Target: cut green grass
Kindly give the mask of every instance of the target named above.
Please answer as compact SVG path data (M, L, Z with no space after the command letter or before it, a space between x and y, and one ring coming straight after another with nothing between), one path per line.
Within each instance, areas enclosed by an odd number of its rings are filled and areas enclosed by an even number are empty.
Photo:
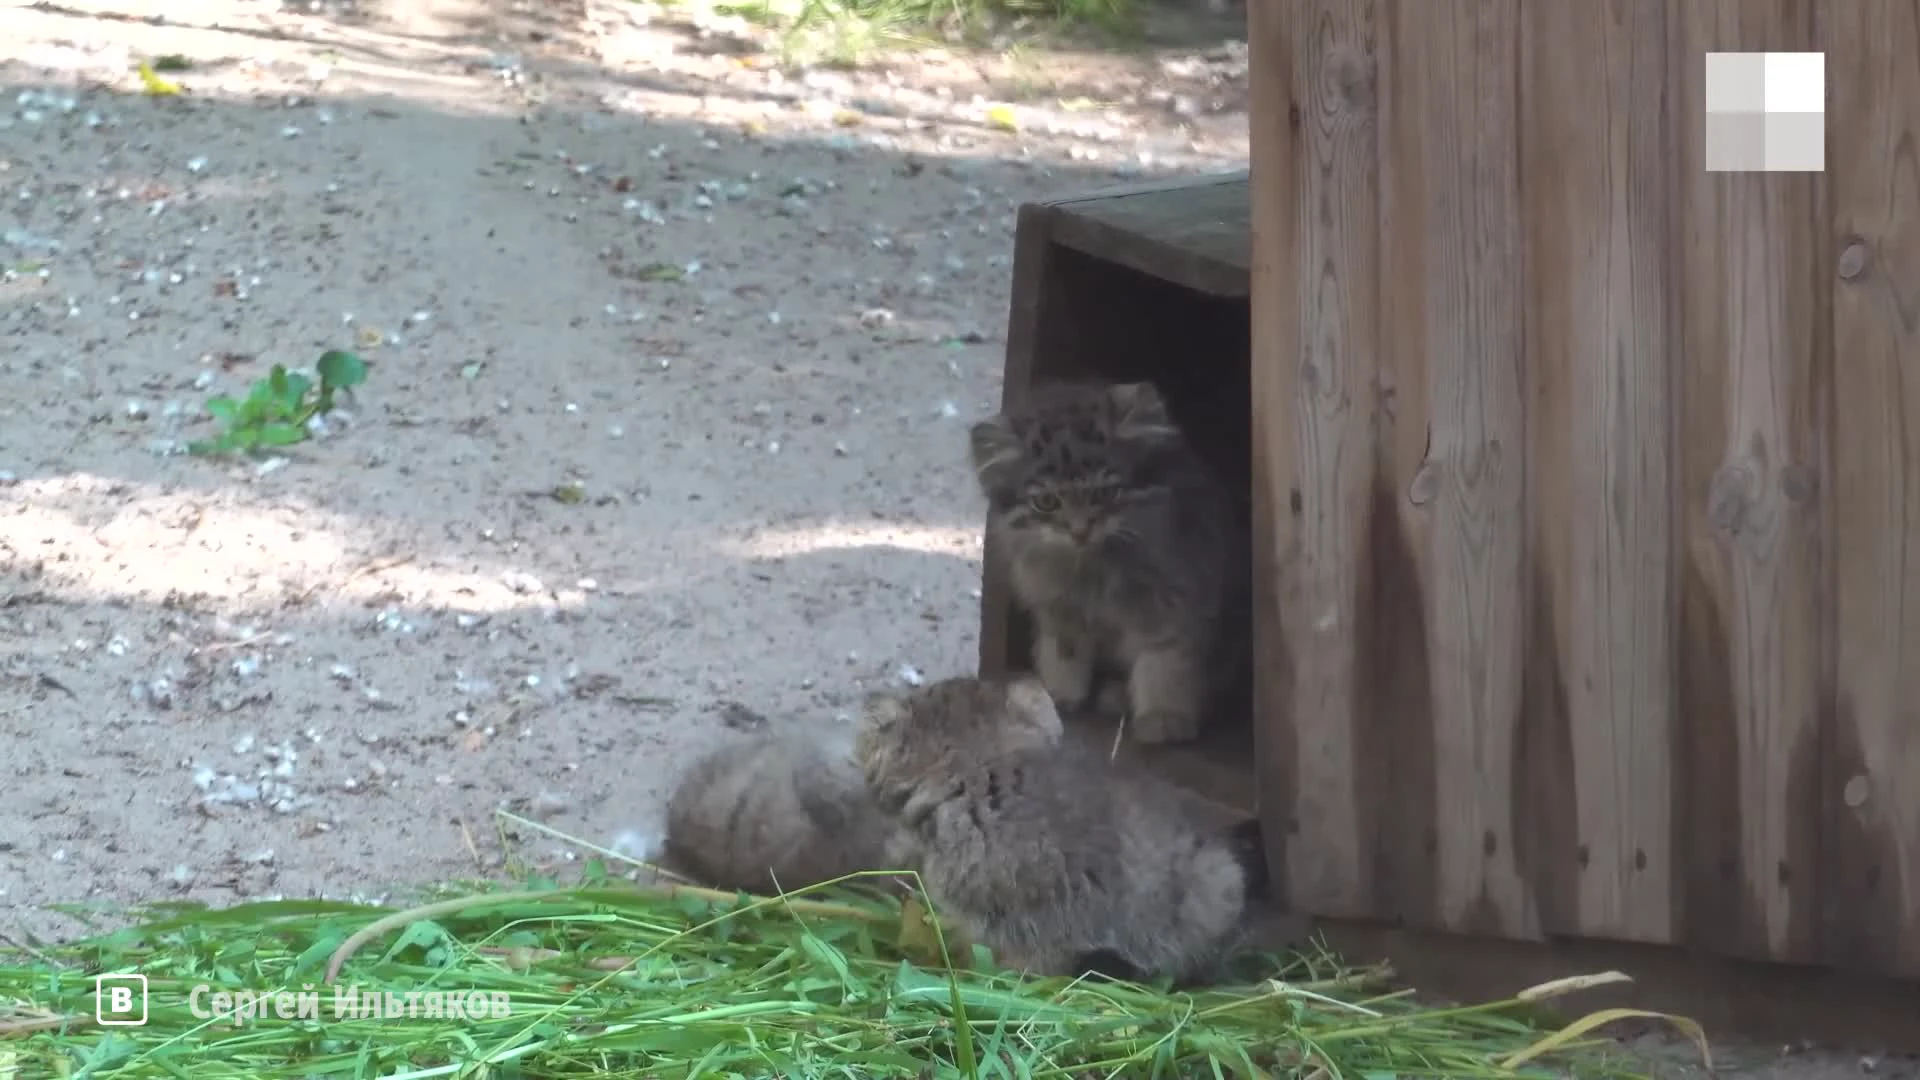
M633 1077L1347 1077L1636 1076L1596 1053L1580 1022L1553 1036L1519 1019L1536 1001L1581 983L1473 1007L1428 1008L1386 985L1386 970L1346 970L1322 950L1266 962L1261 976L1243 986L1190 993L1097 980L1023 979L974 956L958 971L945 962L947 942L934 925L932 955L922 955L927 939L909 910L840 883L781 898L752 898L681 886L637 887L609 882L595 860L579 888L542 883L512 892L480 885L409 911L320 900L263 902L219 910L175 903L138 912L139 924L66 943L0 950L0 1075L89 1077L224 1080ZM136 972L147 980L145 1025L109 1027L95 1022L95 975ZM398 1014L335 1014L350 990L356 1003L373 994ZM419 1015L453 1000L475 1003L460 1017ZM248 1001L244 1023L216 1013Z

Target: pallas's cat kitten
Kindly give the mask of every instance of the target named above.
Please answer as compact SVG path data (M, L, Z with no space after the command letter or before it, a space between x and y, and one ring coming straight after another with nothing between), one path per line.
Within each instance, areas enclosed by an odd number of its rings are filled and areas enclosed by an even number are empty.
M955 923L968 940L988 946L1003 965L1042 974L1073 975L1088 967L1119 974L1166 974L1188 980L1209 975L1239 937L1247 890L1245 871L1231 841L1188 818L1175 791L1151 776L1124 774L1061 744L1061 720L1044 686L1029 676L1007 683L966 678L945 679L897 696L875 696L866 703L854 750L876 804L893 819L891 862L918 870L936 912Z
M979 422L970 429L971 463L989 504L988 525L1005 560L1014 597L1035 621L1033 666L1060 708L1072 713L1089 704L1097 676L1110 669L1126 678L1125 695L1101 694L1101 704L1123 696L1132 737L1143 743L1184 742L1198 736L1205 715L1247 657L1250 556L1243 506L1200 459L1171 419L1161 396L1150 383L1052 383L1034 387L1025 405Z
M696 761L681 778L668 805L664 856L669 867L707 886L764 895L791 891L861 870L885 869L885 818L872 803L860 771L847 752L844 738L839 746L795 735L770 733L724 744Z

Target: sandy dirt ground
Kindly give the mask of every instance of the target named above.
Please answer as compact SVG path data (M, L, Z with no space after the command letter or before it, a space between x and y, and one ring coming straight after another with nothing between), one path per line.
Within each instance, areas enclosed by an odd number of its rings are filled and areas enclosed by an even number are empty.
M975 655L980 507L963 464L965 423L997 402L1014 210L1022 201L1146 176L1244 167L1245 50L1221 36L1134 55L920 52L850 70L782 65L780 43L741 22L622 1L74 2L0 7L0 530L0 918L40 934L72 930L39 904L323 894L373 897L418 882L497 874L507 858L564 871L590 845L643 854L658 841L663 794L680 764L739 729L837 724L867 688L970 670ZM360 349L372 375L315 440L261 461L211 461L182 451L214 430L203 401L335 347ZM1787 1066L1752 1052L1753 1076L1915 1075L1907 1066L1849 1054L1800 1054ZM137 59L186 58L175 96L142 94Z

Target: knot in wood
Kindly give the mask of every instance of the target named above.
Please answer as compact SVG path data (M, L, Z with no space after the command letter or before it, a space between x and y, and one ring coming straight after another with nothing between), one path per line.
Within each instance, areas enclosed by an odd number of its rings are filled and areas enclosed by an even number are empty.
M1717 471L1710 484L1707 501L1707 514L1710 522L1717 530L1736 535L1743 530L1759 498L1760 480L1757 469L1746 463L1731 463Z
M1313 397L1318 396L1321 386L1321 374L1319 365L1309 358L1303 358L1300 364L1299 373L1302 395L1306 397Z
M1375 106L1375 88L1374 68L1371 59L1358 51L1348 48L1337 48L1329 54L1324 72L1325 88L1329 100L1342 112L1372 112Z
M1843 250L1838 261L1838 275L1845 280L1853 280L1863 272L1867 265L1870 253L1868 246L1864 241L1855 238Z
M1870 781L1866 775L1855 775L1848 780L1843 789L1843 799L1847 807L1857 810L1867 802L1871 794Z
M1818 491L1818 476L1814 469L1804 464L1794 463L1786 466L1781 470L1780 483L1782 492L1791 503L1802 506L1812 502Z
M1409 484L1407 498L1412 505L1424 506L1431 502L1437 494L1441 483L1440 469L1435 461L1428 459L1422 463Z

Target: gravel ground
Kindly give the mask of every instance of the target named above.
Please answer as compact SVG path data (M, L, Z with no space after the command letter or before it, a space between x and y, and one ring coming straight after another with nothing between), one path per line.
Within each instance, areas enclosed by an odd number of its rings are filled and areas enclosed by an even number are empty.
M639 853L657 843L662 801L676 768L737 728L838 724L866 688L968 671L975 655L980 509L963 464L965 423L997 402L1013 215L1021 201L1148 176L1245 166L1244 47L1221 40L1128 55L933 50L851 70L782 66L781 45L745 24L616 0L538 5L466 0L354 5L125 1L0 7L0 695L0 734L11 748L0 798L0 919L40 934L71 931L44 903L356 894L497 872L506 857L561 870L590 844ZM214 430L203 401L336 347L360 350L372 374L312 440L261 461L225 462L182 452ZM148 95L132 69L139 58L184 57L180 95ZM1853 1055L1799 1055L1787 1076L1849 1076L1862 1067Z
M7 279L0 288L1 482L0 720L14 739L0 897L15 907L60 901L359 892L495 869L504 855L495 812L503 806L570 836L621 850L649 847L675 767L739 726L833 724L868 686L966 671L975 650L979 510L963 464L965 422L996 402L1013 212L1021 201L1157 169L1235 168L1244 158L1244 118L1190 123L1193 101L1162 98L1107 112L981 98L993 89L971 58L943 52L914 80L892 70L783 72L745 24L672 25L634 4L524 14L431 3L361 11L217 3L95 9L3 8L7 96L0 131ZM203 400L338 347L360 349L372 374L316 439L261 462L226 463L181 452L214 429ZM179 56L179 95L143 95L136 60ZM577 853L527 830L513 854L556 866Z

